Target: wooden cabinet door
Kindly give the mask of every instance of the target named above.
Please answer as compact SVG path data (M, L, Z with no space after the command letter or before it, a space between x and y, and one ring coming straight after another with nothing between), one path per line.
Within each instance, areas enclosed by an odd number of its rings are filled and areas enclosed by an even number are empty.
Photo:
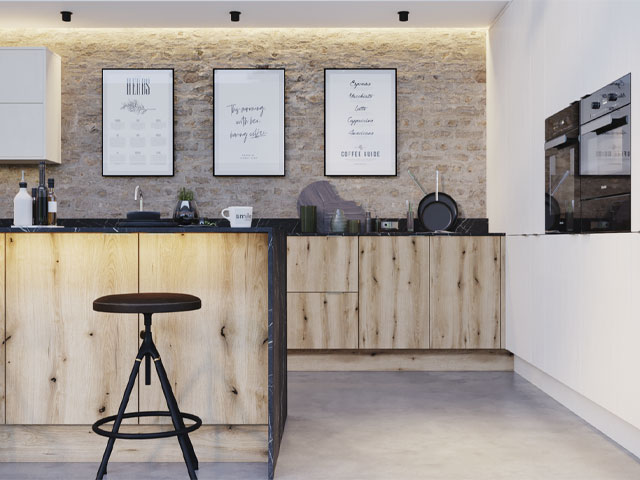
M430 286L431 308L431 348L440 349L488 349L500 347L500 237L459 237L431 237L431 263Z
M401 237L360 237L359 244L359 320L359 347L363 349L416 349L429 347L429 238L414 236Z
M4 424L6 419L5 416L5 374L6 356L5 315L5 256L3 252L5 251L5 233L0 234L0 340L1 338L0 350L0 424Z
M181 410L199 415L205 424L268 424L268 239L265 233L236 233L140 234L140 239L140 291L166 291L196 295L202 299L202 308L196 311L154 315L153 327L154 338ZM158 380L153 376L151 386L140 384L140 409L145 410L166 410L166 405Z
M287 290L291 292L357 292L358 284L358 237L336 237L326 236L310 237L288 237L287 242Z
M6 235L6 352L6 419L8 424L91 424L101 417L116 413L138 349L138 320L136 315L119 315L94 312L91 303L101 295L138 292L138 234L26 233L12 233ZM137 389L133 390L128 411L138 410Z
M287 293L287 341L289 349L358 349L358 293Z

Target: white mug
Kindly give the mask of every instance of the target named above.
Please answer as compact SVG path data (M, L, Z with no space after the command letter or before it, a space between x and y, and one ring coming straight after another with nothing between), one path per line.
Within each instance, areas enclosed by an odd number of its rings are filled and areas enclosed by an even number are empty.
M222 210L221 214L224 218L229 220L232 228L250 228L252 220L252 207L248 206L232 206ZM228 215L225 215L225 212L228 212Z

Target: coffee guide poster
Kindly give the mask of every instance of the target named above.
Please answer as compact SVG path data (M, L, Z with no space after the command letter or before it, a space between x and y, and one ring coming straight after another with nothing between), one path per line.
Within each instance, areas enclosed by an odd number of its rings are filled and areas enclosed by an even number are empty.
M339 176L363 176L396 175L396 69L326 69L325 74L325 174Z
M103 69L103 176L173 176L173 69L153 70Z

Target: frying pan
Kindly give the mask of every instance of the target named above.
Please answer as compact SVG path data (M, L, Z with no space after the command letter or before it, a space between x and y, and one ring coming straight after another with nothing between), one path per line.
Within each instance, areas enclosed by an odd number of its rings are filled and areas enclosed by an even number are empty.
M425 195L419 204L418 211L418 217L421 223L426 230L431 231L446 230L454 224L458 215L458 207L456 202L449 194L439 192L439 171L436 169L436 192L428 194L417 180L409 169L408 173Z

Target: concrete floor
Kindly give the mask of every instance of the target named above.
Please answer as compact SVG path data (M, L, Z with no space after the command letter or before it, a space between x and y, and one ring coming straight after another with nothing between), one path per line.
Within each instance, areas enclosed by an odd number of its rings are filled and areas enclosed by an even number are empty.
M510 372L389 372L301 373L290 373L289 390L289 416L276 473L276 480L636 480L640 478L640 462L522 378ZM0 464L0 480L76 480L94 478L97 464ZM124 464L112 463L108 480L171 480L187 478L184 464ZM199 480L264 480L266 473L264 464L201 464Z

